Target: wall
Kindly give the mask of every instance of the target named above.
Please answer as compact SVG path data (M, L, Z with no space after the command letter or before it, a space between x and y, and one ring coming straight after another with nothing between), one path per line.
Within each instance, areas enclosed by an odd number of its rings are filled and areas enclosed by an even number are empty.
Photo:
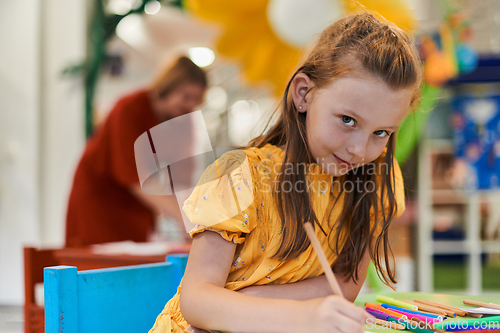
M0 304L23 304L23 266L22 245L61 245L63 240L65 199L74 165L83 145L83 115L81 83L76 79L62 79L60 73L63 68L84 58L85 46L86 4L84 0L63 1L47 0L18 0L14 1L0 1L0 298Z
M37 214L38 184L37 166L39 159L37 149L40 92L39 83L39 40L38 35L40 2L36 0L25 0L21 1L0 1L0 45L1 49L0 74L0 303L19 303L22 289L22 243L37 241L39 236Z
M44 0L42 8L42 40L41 51L42 73L41 78L40 153L40 241L45 246L63 246L64 233L65 209L74 171L84 145L84 103L83 80L78 77L64 77L60 74L67 66L78 64L84 60L86 47L86 1L82 0L65 1L51 0Z

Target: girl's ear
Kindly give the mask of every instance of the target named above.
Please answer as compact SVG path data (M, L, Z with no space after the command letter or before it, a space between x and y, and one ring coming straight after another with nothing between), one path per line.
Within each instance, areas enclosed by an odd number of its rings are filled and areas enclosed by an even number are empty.
M306 112L311 101L311 95L307 93L312 89L313 85L309 77L304 73L298 73L292 80L291 91L294 104L296 108L299 112Z

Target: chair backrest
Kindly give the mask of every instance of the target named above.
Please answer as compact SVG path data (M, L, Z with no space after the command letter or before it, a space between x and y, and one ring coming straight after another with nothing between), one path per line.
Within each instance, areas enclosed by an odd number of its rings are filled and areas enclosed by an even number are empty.
M187 253L177 255L169 255L165 263L148 264L122 267L91 270L78 272L76 267L66 266L47 267L44 271L45 325L45 333L62 333L137 332L147 332L153 325L157 315L161 312L165 304L175 293L182 277L187 263Z
M43 306L38 305L35 298L35 287L37 283L42 283L43 281L44 267L58 265L59 263L54 253L56 249L40 249L32 247L24 247L24 279L25 293L24 316L24 333L42 333L44 330L44 310Z

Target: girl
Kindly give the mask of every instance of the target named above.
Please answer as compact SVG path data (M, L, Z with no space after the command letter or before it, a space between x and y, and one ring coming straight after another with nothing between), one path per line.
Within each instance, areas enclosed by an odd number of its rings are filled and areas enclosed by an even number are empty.
M193 243L182 285L177 294L169 301L150 332L179 332L209 330L240 332L363 332L363 325L369 316L360 308L352 304L364 281L369 263L372 259L387 284L395 283L394 272L382 270L382 266L390 267L387 233L390 222L404 210L404 196L401 172L394 158L395 132L401 120L418 99L421 76L418 55L409 38L400 30L381 22L368 13L344 18L327 28L312 51L290 80L283 96L281 115L276 125L268 133L257 138L244 151L227 153L206 170L200 184L186 201L183 208L190 220L197 226L190 231ZM307 238L303 225L307 220L313 222L316 232L346 299L333 295L317 258ZM251 202L249 206L238 204L239 214L224 220L219 217L229 209L233 197L227 189L228 177L232 179L233 192L240 202Z

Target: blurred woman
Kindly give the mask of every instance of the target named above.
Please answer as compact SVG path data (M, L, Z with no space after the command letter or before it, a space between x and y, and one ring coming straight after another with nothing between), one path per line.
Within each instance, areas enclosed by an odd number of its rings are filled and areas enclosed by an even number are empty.
M158 196L150 195L142 191L139 183L134 154L134 142L142 133L167 120L192 112L202 102L207 86L206 73L186 57L179 57L161 72L148 88L139 90L123 97L118 101L106 119L88 143L76 171L69 200L66 223L66 247L84 246L91 244L129 240L140 242L145 242L154 231L156 217L162 213L182 223L182 217L175 196Z

